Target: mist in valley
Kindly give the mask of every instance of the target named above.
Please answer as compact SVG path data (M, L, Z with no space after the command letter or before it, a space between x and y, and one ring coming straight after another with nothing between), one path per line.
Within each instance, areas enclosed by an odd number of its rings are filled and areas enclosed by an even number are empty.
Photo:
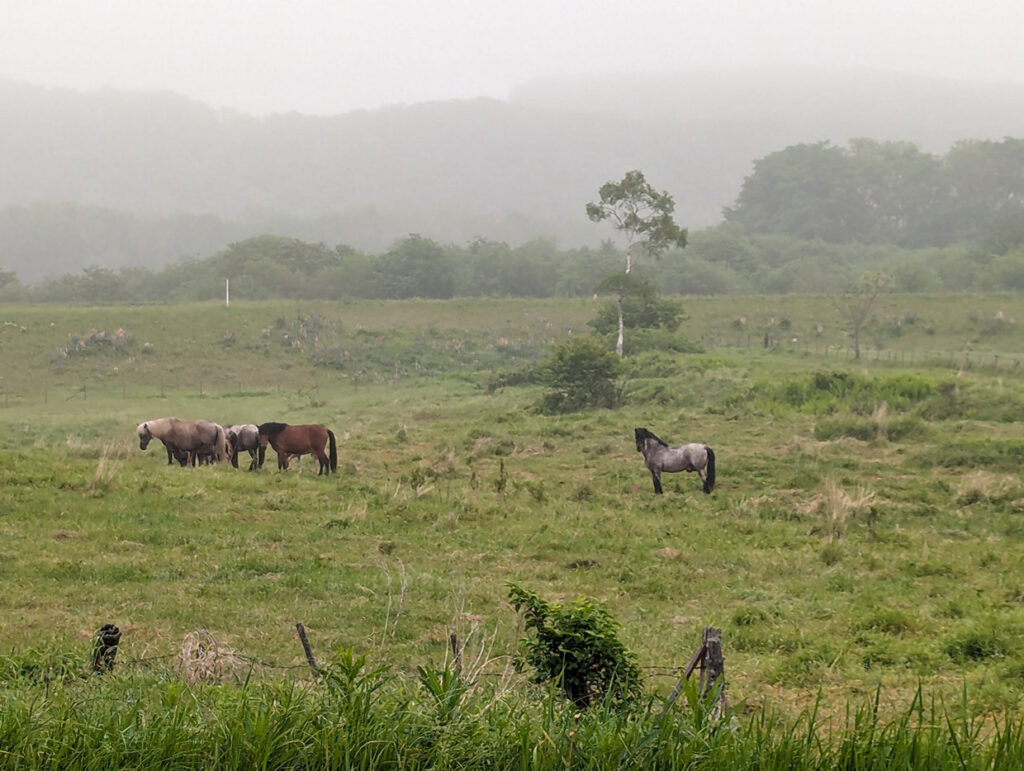
M544 237L564 249L599 245L616 234L587 220L583 208L602 184L636 168L675 199L677 220L693 232L720 224L760 158L802 143L844 144L859 138L906 143L940 156L961 140L1003 140L1024 126L1024 72L1018 72L1007 19L964 19L945 9L889 9L869 2L842 20L826 9L731 3L715 11L641 2L624 17L609 4L523 7L524 22L485 2L472 14L444 2L430 16L418 7L392 2L344 20L324 3L299 4L293 30L284 33L278 7L219 3L197 16L145 12L120 3L76 21L54 3L42 2L12 18L0 59L0 264L25 284L92 266L159 268L181 260L207 257L249 237L272 234L379 254L412 233L455 246L483 238L516 246ZM251 8L248 27L228 39L213 25ZM57 31L49 24L63 12L66 24ZM34 53L21 39L36 34ZM132 34L112 36L112 23Z

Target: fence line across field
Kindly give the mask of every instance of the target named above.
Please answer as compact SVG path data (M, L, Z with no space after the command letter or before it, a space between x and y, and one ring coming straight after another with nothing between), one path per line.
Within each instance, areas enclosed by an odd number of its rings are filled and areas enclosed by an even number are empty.
M859 361L864 364L893 364L917 366L947 366L958 369L990 369L1010 373L1019 372L1024 358L1024 353L1000 351L942 351L914 348L880 348L861 344ZM764 350L830 359L857 361L853 345L838 345L798 338L769 337L761 339L753 335L735 337L727 335L710 334L701 336L701 342L708 350Z
M302 664L279 665L227 648L221 649L213 635L205 630L197 630L186 635L178 653L149 655L137 658L117 657L122 633L116 625L108 623L102 625L93 637L93 649L91 655L91 670L96 676L114 671L115 666L124 667L176 660L184 667L191 665L205 674L201 677L194 678L187 672L182 673L189 679L206 679L218 670L208 662L220 657L247 663L250 668L257 667L287 671L300 669L309 670L315 679L322 677L327 669L317 662L304 624L296 621L295 628L306 662ZM679 678L666 700L662 715L666 713L681 693L684 684L695 671L699 671L699 693L708 694L718 684L717 708L720 714L726 710L724 671L721 630L704 626L700 645L686 666L649 665L640 667L654 676ZM462 646L457 634L453 632L448 637L451 659L445 662L459 680L463 679ZM510 669L507 665L501 672L476 671L474 677L507 677ZM44 681L48 690L51 671L47 670ZM511 662L511 655L499 657Z

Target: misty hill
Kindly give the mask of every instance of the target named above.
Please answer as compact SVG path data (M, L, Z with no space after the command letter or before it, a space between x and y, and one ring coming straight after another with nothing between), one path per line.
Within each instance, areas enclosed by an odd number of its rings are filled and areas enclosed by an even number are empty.
M86 265L160 265L183 256L212 253L230 241L265 232L377 251L411 231L445 242L463 243L477 235L515 243L546 234L568 245L595 243L610 232L588 222L582 210L603 182L640 167L654 185L675 195L679 220L694 229L720 221L722 207L732 204L755 159L795 143L863 137L914 142L938 153L960 138L1002 138L1024 127L1024 85L992 86L870 72L823 73L743 73L567 78L526 83L508 99L427 103L322 117L287 114L260 118L216 109L174 94L50 89L0 80L0 245L0 266L15 270L24 281Z

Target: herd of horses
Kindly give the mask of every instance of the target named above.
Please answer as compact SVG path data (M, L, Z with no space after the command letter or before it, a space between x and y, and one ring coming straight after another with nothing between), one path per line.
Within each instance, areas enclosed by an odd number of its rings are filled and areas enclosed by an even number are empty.
M337 472L337 447L334 433L321 424L292 425L280 422L269 422L261 424L222 425L206 420L186 421L168 417L142 422L137 428L141 449L145 450L153 439L159 439L165 446L168 464L195 465L201 462L217 462L228 460L237 469L239 453L246 451L250 454L250 471L263 467L267 444L276 451L279 469L288 470L290 459L306 454L313 454L319 463L318 475ZM635 432L636 450L641 453L652 476L655 493L662 494L661 474L665 472L696 472L701 480L704 494L711 493L715 485L715 454L711 447L700 443L690 443L673 447L646 428L636 427Z
M137 426L141 450L145 450L153 439L161 440L166 450L168 464L178 463L183 466L228 460L237 469L239 453L247 451L250 457L249 471L263 467L267 444L276 451L279 469L288 470L290 459L311 453L318 461L318 475L337 472L337 448L335 434L320 424L295 425L279 422L269 422L258 425L252 424L222 425L206 420L180 420L172 416L145 421Z

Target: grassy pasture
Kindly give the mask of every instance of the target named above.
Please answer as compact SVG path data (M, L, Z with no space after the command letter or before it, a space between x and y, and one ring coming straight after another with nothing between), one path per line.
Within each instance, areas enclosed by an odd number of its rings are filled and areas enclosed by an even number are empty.
M206 628L222 645L277 666L302 665L293 622L303 620L322 659L350 645L404 671L444 661L449 631L457 631L494 676L504 672L520 631L504 585L511 580L555 599L585 594L607 603L654 689L665 693L694 650L702 625L722 626L731 699L797 714L820 696L827 715L882 689L883 710L906 706L919 687L956 705L965 686L973 714L1013 713L1024 691L1024 440L1018 420L1024 400L1024 374L1008 363L1024 354L1018 296L889 298L880 306L872 336L881 351L1001 354L1002 367L963 368L963 359L851 361L834 306L825 298L689 298L682 335L707 342L705 353L671 356L647 353L629 359L626 407L554 418L533 413L537 387L484 388L491 375L537 361L552 342L583 330L595 307L589 302L482 301L103 308L0 307L0 365L5 397L0 416L0 636L10 657L88 655L90 637L102 622L121 626L125 660L173 655L188 632ZM300 473L208 467L191 470L167 467L160 446L141 454L132 433L140 420L171 414L230 422L324 422L339 436L339 475L317 480L307 458ZM704 497L695 475L666 475L666 495L657 497L631 439L634 425L646 425L668 441L707 441L718 453L719 487ZM758 345L765 329L784 343L767 351Z

